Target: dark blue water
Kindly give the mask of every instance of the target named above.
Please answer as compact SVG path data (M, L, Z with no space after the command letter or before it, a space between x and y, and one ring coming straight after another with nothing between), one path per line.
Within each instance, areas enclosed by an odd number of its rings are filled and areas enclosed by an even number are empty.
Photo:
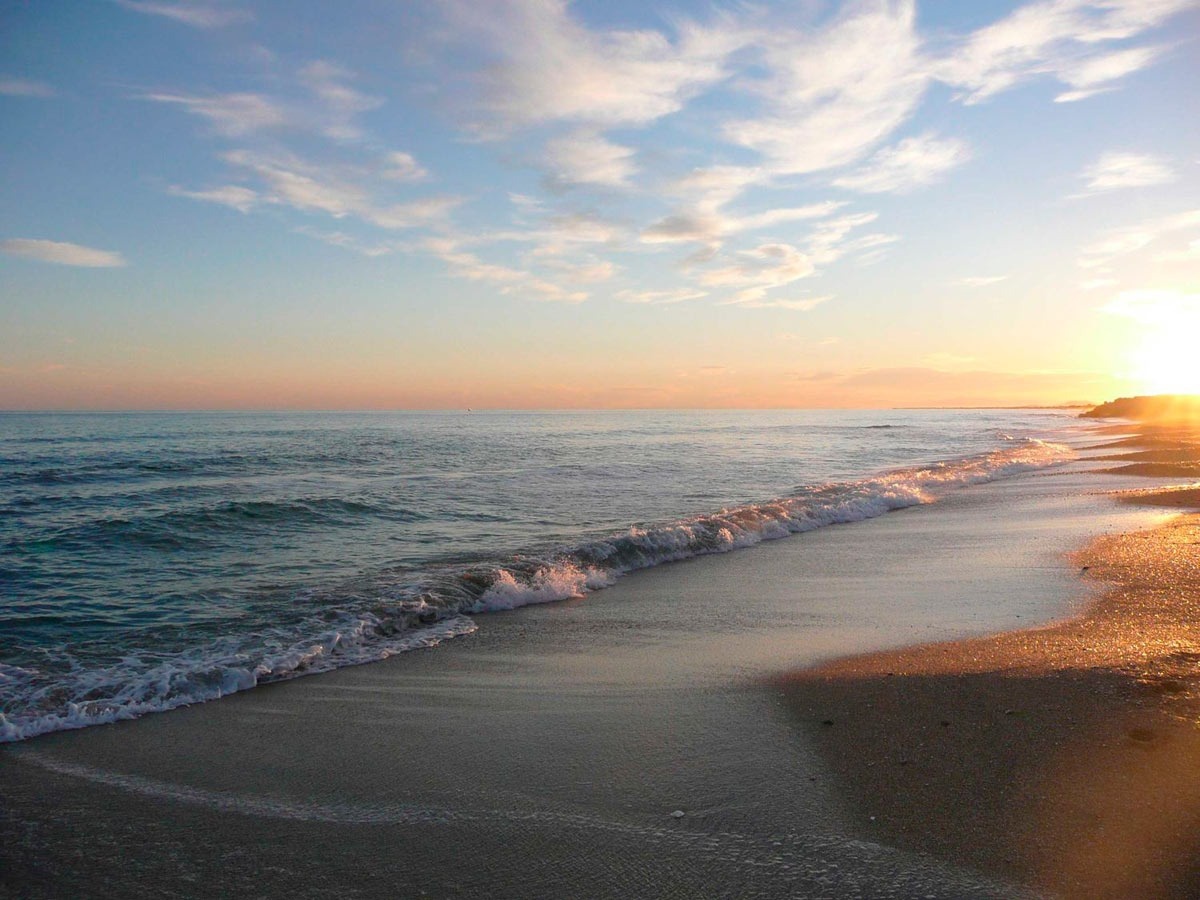
M474 630L471 614L567 597L602 587L623 572L935 499L940 491L1061 460L1060 452L1020 439L1073 426L1067 414L1038 412L675 412L581 413L264 413L0 414L0 740L106 721L222 695L264 681L376 659Z

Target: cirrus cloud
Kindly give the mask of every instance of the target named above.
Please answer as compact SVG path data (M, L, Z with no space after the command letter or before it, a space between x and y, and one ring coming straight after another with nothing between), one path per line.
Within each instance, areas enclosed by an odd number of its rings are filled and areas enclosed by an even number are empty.
M460 32L490 56L479 80L479 100L487 122L475 122L476 131L499 134L516 127L545 122L566 121L609 127L623 124L643 125L680 110L695 94L727 77L726 60L748 40L737 28L680 23L673 39L659 30L589 29L572 16L565 0L495 0L481 16L477 4L463 0L449 0L444 9Z
M872 156L862 168L834 180L836 186L867 193L904 193L935 182L946 172L970 159L970 152L965 142L955 139L943 139L929 133L918 136L904 139L894 146L880 150Z
M1081 177L1086 181L1085 194L1092 194L1127 188L1151 186L1172 182L1176 176L1170 166L1160 158L1149 154L1110 152L1104 154L1094 163L1085 168Z
M0 251L11 256L72 267L101 268L124 267L127 263L120 253L93 248L73 243L40 239L12 238L0 241Z
M134 12L161 17L196 28L211 29L252 21L255 17L251 11L223 4L200 2L162 2L162 0L115 0L119 5Z

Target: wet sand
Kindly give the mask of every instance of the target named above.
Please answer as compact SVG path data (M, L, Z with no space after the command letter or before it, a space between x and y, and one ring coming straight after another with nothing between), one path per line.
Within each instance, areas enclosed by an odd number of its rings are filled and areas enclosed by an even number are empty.
M1059 624L980 639L933 644L845 659L776 679L799 726L811 735L867 830L900 847L919 848L1060 896L1087 898L1200 897L1200 523L1200 513L1190 513L1151 530L1102 537L1071 557L1083 577L1097 586L1098 595L1080 617ZM1200 487L1118 491L1123 503L1200 509ZM1191 469L1147 472L1139 467L1136 473L1178 477ZM1145 446L1135 437L1121 441L1122 446ZM1195 448L1174 452L1195 458Z
M640 573L588 598L480 618L479 633L376 664L288 682L138 721L49 735L0 750L0 895L16 897L430 896L435 897L1020 897L1045 880L1021 864L1002 865L945 837L972 805L977 847L993 840L1007 804L969 774L1051 758L1051 730L1005 731L1043 706L1012 695L1007 681L989 698L960 673L919 676L938 686L924 714L916 694L889 695L897 676L854 675L830 660L987 634L1063 619L1086 606L1102 571L1064 565L1063 554L1097 536L1138 532L1169 519L1168 511L1113 502L1106 491L1145 488L1146 479L1092 474L1094 461L956 492L939 504ZM894 780L874 783L886 760L927 780L967 779L903 828ZM1153 720L1115 724L1113 753L1158 754L1185 744L1158 715L1154 694L1145 709ZM963 726L982 707L995 714L983 740ZM919 755L910 743L955 740L945 754ZM1060 698L1063 719L1096 722ZM808 676L780 679L780 671L813 666ZM962 759L973 753L993 754L987 767ZM995 685L995 673L984 668L976 681ZM1095 684L1080 685L1080 710Z

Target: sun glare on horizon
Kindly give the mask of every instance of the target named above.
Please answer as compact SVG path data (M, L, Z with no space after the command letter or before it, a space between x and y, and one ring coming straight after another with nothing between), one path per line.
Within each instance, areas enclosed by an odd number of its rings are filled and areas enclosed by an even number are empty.
M1134 330L1130 337L1130 348L1126 354L1126 376L1141 394L1200 394L1200 357L1197 353L1196 337L1200 334L1200 294L1174 290L1140 290L1123 292L1105 307L1106 311L1131 321Z
M1200 321L1190 321L1173 330L1157 330L1145 336L1131 356L1131 376L1138 384L1142 392L1149 394L1200 394L1200 357L1197 353L1196 339L1200 332Z

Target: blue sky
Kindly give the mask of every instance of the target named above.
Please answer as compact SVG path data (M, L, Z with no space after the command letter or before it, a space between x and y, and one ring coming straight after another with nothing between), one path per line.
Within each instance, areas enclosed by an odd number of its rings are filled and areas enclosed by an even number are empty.
M1029 2L564 3L547 1L285 3L99 0L87 3L4 3L0 8L0 110L5 164L0 174L0 407L862 406L1059 402L1139 389L1200 389L1200 372L1162 361L1183 329L1200 326L1200 64L1197 3L1186 0L1036 0Z

